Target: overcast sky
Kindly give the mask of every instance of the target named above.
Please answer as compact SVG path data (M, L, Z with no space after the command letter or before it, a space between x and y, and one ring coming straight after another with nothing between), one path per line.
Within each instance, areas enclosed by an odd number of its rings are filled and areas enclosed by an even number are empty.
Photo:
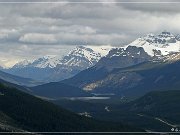
M72 48L77 45L104 45L121 46L128 43L141 36L148 33L158 33L164 30L170 31L175 34L180 33L180 3L170 0L165 0L166 3L157 3L157 0L151 0L151 3L145 3L145 0L140 3L134 3L136 1L134 0L127 1L132 3L114 3L119 0L93 0L99 3L70 3L76 1L74 0L69 1L65 0L62 3L21 3L17 4L13 3L0 3L0 65L10 66L23 59L32 59L46 55L64 55ZM92 0L85 0L82 2L92 2ZM13 2L13 0L6 0L6 2ZM37 0L41 2L43 0ZM169 3L170 2L176 2L174 3ZM106 3L111 2L113 3Z

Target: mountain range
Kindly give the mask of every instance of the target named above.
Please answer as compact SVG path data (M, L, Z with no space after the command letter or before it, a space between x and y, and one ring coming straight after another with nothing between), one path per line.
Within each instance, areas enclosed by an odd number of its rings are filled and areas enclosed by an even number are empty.
M78 46L72 50L66 55L62 57L58 56L44 56L34 60L25 60L20 62L16 64L12 67L8 69L1 69L4 71L11 74L22 77L40 81L45 82L49 82L60 81L71 77L75 75L81 71L89 68L94 66L98 69L103 67L107 70L111 70L115 68L119 68L126 67L140 63L145 61L154 60L158 60L162 57L166 55L180 51L180 40L179 35L174 35L169 32L165 31L157 35L152 34L148 34L137 39L131 43L122 47L102 46Z
M129 98L135 98L143 95L152 90L170 88L179 89L178 80L179 71L176 70L179 68L179 61L180 56L179 49L180 45L179 36L175 36L168 32L163 32L156 36L152 34L138 38L133 42L126 46L117 48L109 46L102 46L98 47L94 46L78 46L61 59L59 56L55 57L48 56L32 61L26 61L18 63L11 68L6 70L10 73L39 80L43 82L55 82L46 84L38 83L43 85L38 86L32 85L25 85L28 86L36 86L29 89L36 95L51 98L57 98L65 96L69 97L73 96L77 97L82 95L91 96L91 93L98 93L103 94L108 93L112 93L118 96L125 96ZM22 85L24 82L18 83L9 79L10 82ZM74 91L68 91L72 88ZM169 80L170 84L165 80ZM69 85L73 87L69 88Z

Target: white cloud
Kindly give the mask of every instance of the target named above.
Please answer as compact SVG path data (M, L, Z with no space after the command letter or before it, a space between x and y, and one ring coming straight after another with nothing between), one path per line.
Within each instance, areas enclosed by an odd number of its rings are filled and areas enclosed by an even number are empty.
M28 43L39 44L53 44L57 43L57 41L54 35L52 34L48 34L34 33L28 33L24 35L19 38L19 41L22 42Z
M11 41L17 39L19 36L19 31L15 29L1 29L0 32L0 41Z
M76 25L64 26L60 26L52 25L54 26L50 26L49 29L51 32L59 32L63 33L61 32L68 33L83 34L94 34L98 31L97 30L91 27L87 26Z
M0 39L7 39L8 38L8 34L6 33L0 33Z
M21 37L20 37L19 41L23 43L30 44L39 44L44 45L42 44L50 45L48 44L71 45L88 45L86 44L93 45L100 45L104 44L121 45L123 41L126 41L128 37L127 35L113 34L105 35L107 34L89 34L87 33L92 33L90 29L90 32L88 29L88 32L86 31L87 30L79 32L82 34L73 33L75 32L70 33L60 32L61 33L49 34L29 33L24 35ZM27 46L26 48L23 49L27 49Z

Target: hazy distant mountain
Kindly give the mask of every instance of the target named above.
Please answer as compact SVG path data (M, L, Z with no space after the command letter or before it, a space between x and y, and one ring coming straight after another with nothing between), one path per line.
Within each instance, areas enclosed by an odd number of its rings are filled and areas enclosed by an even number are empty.
M100 47L92 46L78 46L75 48L62 58L58 56L54 57L50 56L45 56L32 61L26 60L25 60L14 65L12 68L3 70L9 73L23 77L31 78L36 80L47 81L45 82L54 81L58 81L72 76L83 70L92 66L96 64L99 60L99 59L108 54L109 50L113 47L109 46L98 46Z
M34 86L42 84L42 82L39 82L32 79L26 78L21 77L9 74L2 71L0 71L0 79L4 80L5 81L19 85L24 86L30 86L28 87L33 86ZM1 80L0 81L1 83Z
M58 63L59 65L60 59L60 58L52 56L44 56L44 57L36 59L37 60L25 60L18 63L13 66L12 68L25 68L29 67L40 68L53 68L57 66Z

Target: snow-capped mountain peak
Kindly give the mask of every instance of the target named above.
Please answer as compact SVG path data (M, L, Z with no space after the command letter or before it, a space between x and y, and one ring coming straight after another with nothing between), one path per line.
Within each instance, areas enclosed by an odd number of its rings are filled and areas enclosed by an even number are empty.
M91 48L88 48L84 46L79 46L77 47L68 54L70 56L71 55L76 56L83 57L87 58L90 62L96 59L99 59L101 57L100 53L96 52L98 53L94 52Z
M164 32L160 33L160 34L156 36L153 34L148 34L145 36L141 38L143 39L150 43L154 43L154 45L161 47L163 47L164 44L175 43L176 43L177 40L176 39L174 35L169 32Z
M62 65L75 66L86 68L90 67L97 63L99 60L99 59L108 54L109 50L113 47L105 46L98 46L100 47L94 46L77 46L76 48L69 52L69 54L63 57L63 60L62 58L61 63Z
M156 54L154 53L158 51L162 54L160 55L167 55L173 52L179 52L180 50L180 42L177 37L178 36L175 36L169 32L164 31L164 32L161 33L157 35L152 34L148 34L145 36L139 38L134 41L125 47L128 47L130 45L132 46L143 47L144 49L149 55L153 56Z

